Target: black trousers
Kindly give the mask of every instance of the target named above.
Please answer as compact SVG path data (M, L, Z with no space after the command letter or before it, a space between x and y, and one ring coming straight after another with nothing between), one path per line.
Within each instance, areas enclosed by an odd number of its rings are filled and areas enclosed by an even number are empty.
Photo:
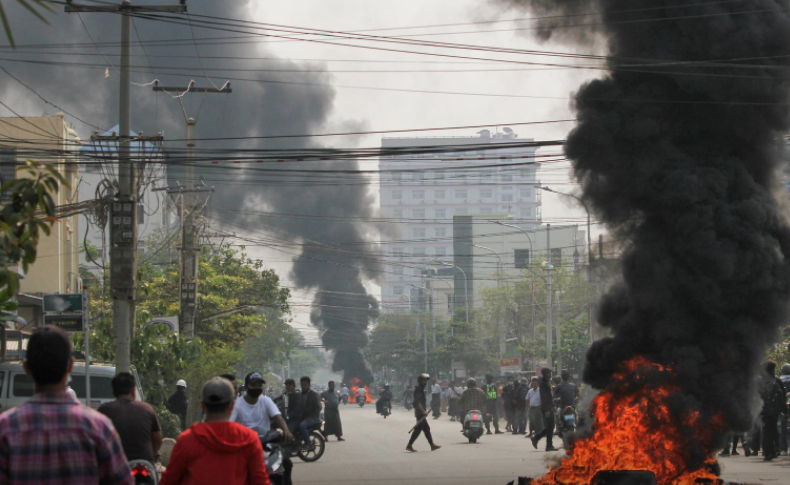
M778 423L779 415L763 415L762 444L763 456L768 457L772 457L777 455L778 431Z
M441 416L441 394L432 394L431 403L433 417L437 418Z
M413 445L415 441L416 441L420 434L424 432L426 438L431 446L433 443L432 434L427 420L423 419L421 423L415 427L410 438L409 442L409 446Z
M545 437L546 439L546 448L553 448L553 437L555 425L554 413L549 413L549 417L545 417L544 413L544 422L545 426L543 431L534 437L535 441L539 441L541 439Z
M518 407L513 410L512 433L515 434L526 434L527 420L526 409L523 407Z
M496 401L492 399L487 401L486 408L486 413L484 417L485 426L487 431L490 432L490 426L492 420L493 422L495 431L499 431L499 419L497 406Z

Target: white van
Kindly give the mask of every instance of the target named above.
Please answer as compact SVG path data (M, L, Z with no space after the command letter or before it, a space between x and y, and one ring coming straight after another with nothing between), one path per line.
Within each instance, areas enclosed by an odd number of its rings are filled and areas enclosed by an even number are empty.
M26 374L21 361L11 361L0 364L0 413L25 402L35 393L35 384L31 376ZM92 363L90 367L90 377L91 391L90 406L95 409L103 403L114 400L111 382L116 373L114 366L109 364ZM84 403L86 395L85 376L85 366L83 362L75 362L72 372L70 386ZM137 383L137 400L144 400L136 369L131 369Z

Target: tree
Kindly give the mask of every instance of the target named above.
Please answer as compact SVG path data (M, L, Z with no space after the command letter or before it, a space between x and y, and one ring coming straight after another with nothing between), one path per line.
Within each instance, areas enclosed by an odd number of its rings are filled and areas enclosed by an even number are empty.
M37 247L41 234L49 235L51 226L56 222L56 208L53 194L57 193L61 184L66 184L65 179L60 175L55 167L42 165L28 161L19 171L29 176L18 177L0 185L0 194L9 201L3 204L0 210L0 311L3 321L13 317L8 313L15 313L17 309L16 297L19 290L19 278L16 268L21 265L22 270L26 272L31 264L35 262L37 255Z
M42 15L41 11L53 12L53 9L47 4L47 0L14 0L20 5L26 9L44 23L48 25L48 21ZM13 48L15 47L15 43L10 25L5 8L1 0L0 2L0 20L1 20L9 42Z

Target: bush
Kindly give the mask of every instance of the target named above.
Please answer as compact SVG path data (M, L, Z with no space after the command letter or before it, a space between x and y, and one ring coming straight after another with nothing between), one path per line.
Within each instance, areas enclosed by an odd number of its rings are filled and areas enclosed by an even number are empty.
M170 438L177 439L180 434L183 430L181 426L180 418L166 409L164 405L154 407L159 420L160 425L162 429L163 438Z

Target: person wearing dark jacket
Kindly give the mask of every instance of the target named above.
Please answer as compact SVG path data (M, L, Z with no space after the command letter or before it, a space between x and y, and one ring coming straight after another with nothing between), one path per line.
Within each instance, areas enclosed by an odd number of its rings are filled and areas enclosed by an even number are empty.
M528 388L526 378L522 378L520 382L514 389L512 396L513 415L512 432L514 434L526 435L527 422L526 397L529 387Z
M188 399L186 393L186 382L180 379L177 383L176 390L168 399L165 404L167 411L180 417L181 425L184 431L186 428L186 419L188 407Z
M541 411L543 414L545 425L543 431L533 437L532 442L534 448L537 449L538 442L544 437L547 439L546 451L555 451L552 441L554 430L554 410L553 395L551 385L551 369L547 368L542 368L541 373L542 377L539 384L541 405Z
M769 461L779 456L776 446L779 438L778 433L778 421L781 413L785 413L787 409L786 402L786 394L782 381L775 376L776 366L775 362L770 361L764 364L763 371L760 381L760 394L763 400L762 415L763 428L762 431L762 444L764 460Z
M320 423L320 414L322 407L318 393L310 388L311 380L309 377L305 376L300 379L301 389L301 398L302 420L299 426L305 444L311 449L313 446L309 439L310 427Z
M415 415L417 423L413 430L408 444L406 450L410 452L417 452L412 446L422 432L424 433L430 445L432 451L438 450L441 446L434 444L427 418L429 413L427 408L426 389L427 384L430 378L429 374L421 374L418 378L418 383L413 393L413 403Z
M167 468L162 477L161 485L213 485L219 483L226 485L269 485L270 481L266 470L261 442L256 432L237 423L229 421L234 405L234 391L230 382L222 378L213 378L204 385L202 392L202 407L207 421L195 424L180 435L172 452Z
M503 432L499 430L499 413L497 407L498 394L497 387L494 381L492 374L486 374L486 381L481 388L487 397L487 403L486 408L484 411L484 422L487 430L487 434L491 434L490 424L493 421L496 434L503 434Z
M518 383L519 382L514 383L514 376L507 376L507 384L502 389L501 395L503 400L506 422L506 426L505 431L511 431L515 432L512 427L514 419L513 410L514 412L513 401L513 392Z

